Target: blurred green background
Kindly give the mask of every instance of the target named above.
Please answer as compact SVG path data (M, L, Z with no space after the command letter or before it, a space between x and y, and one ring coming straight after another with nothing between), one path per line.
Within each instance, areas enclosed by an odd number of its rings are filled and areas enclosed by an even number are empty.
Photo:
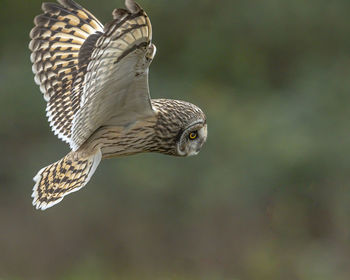
M157 55L151 67L150 83L152 98L166 97L189 101L201 107L207 114L209 135L208 142L197 157L174 158L156 154L147 154L103 161L89 184L82 190L69 196L58 205L44 212L34 210L31 204L32 178L39 169L63 157L68 151L67 145L57 139L50 130L45 115L45 101L33 80L28 44L34 16L40 13L41 0L25 1L0 0L0 144L1 148L0 171L0 280L40 279L69 280L122 279L217 280L226 279L241 280L262 279L307 280L350 279L350 105L350 2L346 0L325 1L321 0L298 1L280 0L138 0L152 20ZM91 11L104 23L110 21L113 8L124 6L122 0L80 0L81 4Z

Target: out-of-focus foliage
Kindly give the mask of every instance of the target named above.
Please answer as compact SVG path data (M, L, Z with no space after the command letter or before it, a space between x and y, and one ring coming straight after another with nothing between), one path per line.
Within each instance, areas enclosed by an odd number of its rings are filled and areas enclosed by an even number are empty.
M87 187L45 212L35 211L31 205L32 178L40 168L57 160L68 152L68 147L51 134L45 115L45 103L38 88L34 83L27 45L33 17L39 13L41 1L0 0L0 132L1 155L0 166L0 279L52 279L56 280L135 279L209 280L221 279L312 280L349 279L350 271L350 108L350 2L346 0L325 1L321 0L298 1L280 0L138 0L151 17L158 53L151 67L150 82L152 96L183 99L199 105L207 113L209 134L208 141L199 156L190 158L173 158L155 154L142 155L103 161ZM90 10L103 22L110 20L112 8L123 6L122 0L81 0L81 4Z

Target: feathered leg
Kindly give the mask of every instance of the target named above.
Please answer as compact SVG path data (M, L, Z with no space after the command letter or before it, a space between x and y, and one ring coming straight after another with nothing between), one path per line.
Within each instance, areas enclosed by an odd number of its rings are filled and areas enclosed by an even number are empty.
M87 155L81 152L71 152L60 160L48 166L41 169L33 179L36 183L33 189L33 205L38 209L44 210L58 203L68 194L77 191L87 184L97 167L101 159L101 151L99 150L93 154Z

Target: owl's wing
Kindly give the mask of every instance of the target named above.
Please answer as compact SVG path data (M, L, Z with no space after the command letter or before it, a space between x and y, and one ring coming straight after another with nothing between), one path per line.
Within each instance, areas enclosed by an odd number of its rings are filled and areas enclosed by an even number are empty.
M125 0L127 10L117 8L113 13L114 20L104 28L100 22L89 12L72 0L58 0L59 3L44 3L42 7L44 14L37 16L34 21L36 25L30 33L31 39L29 47L32 52L31 58L36 81L44 95L47 105L47 115L51 126L55 134L69 144L74 151L99 127L108 124L128 125L136 119L154 114L151 106L148 85L148 67L155 54L155 48L151 41L152 35L151 24L145 12L132 0Z
M100 126L110 124L125 126L140 118L154 114L150 100L148 85L148 68L155 54L155 47L151 44L152 32L150 20L144 11L132 0L126 0L127 10L121 9L114 10L113 14L114 20L105 27L104 33L100 35L84 59L88 60L87 71L84 77L82 93L80 103L80 108L74 116L72 127L71 149L75 150L88 139L91 134Z
M30 33L31 40L29 47L32 52L31 59L33 65L32 69L35 75L35 82L39 85L47 104L46 108L48 120L53 131L61 139L70 144L71 138L71 129L73 118L80 106L80 93L82 86L82 80L86 71L81 63L79 62L82 48L88 38L102 34L103 30L103 26L92 14L72 0L58 0L59 3L43 3L42 6L44 13L38 16L34 20L35 26Z

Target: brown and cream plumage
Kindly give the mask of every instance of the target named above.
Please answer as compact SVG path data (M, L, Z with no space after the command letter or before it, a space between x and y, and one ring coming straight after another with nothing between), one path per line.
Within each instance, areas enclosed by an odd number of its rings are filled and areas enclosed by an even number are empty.
M104 27L92 14L72 0L58 0L58 3L43 3L42 8L44 13L34 19L35 26L30 33L31 41L29 47L32 52L31 58L35 79L47 103L47 116L54 133L70 145L72 151L62 159L40 170L34 178L35 184L33 191L33 205L43 210L61 201L65 195L80 189L90 180L101 159L145 152L158 152L170 155L185 156L197 154L206 140L207 134L206 118L203 112L193 104L182 101L163 99L151 99L149 94L148 79L149 66L155 55L156 49L152 42L152 30L150 20L142 8L132 0L125 0L126 9L114 9L112 21Z

